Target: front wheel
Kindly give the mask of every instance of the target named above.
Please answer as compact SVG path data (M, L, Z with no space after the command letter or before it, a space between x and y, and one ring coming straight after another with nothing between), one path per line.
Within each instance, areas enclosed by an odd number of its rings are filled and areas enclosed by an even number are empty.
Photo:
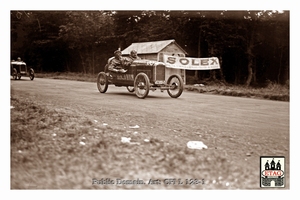
M17 80L17 71L14 67L13 69L12 76L14 80Z
M31 68L29 74L30 80L33 80L34 78L34 70L32 69Z
M134 89L137 97L143 99L148 95L150 87L150 81L148 77L145 73L140 73L135 77L134 84Z
M108 79L105 73L104 72L100 72L97 77L97 87L100 93L105 93L107 91L108 87Z
M167 91L170 97L175 98L177 98L182 94L183 90L183 82L182 78L178 75L174 74L176 75L172 75L168 78L167 83L170 88Z

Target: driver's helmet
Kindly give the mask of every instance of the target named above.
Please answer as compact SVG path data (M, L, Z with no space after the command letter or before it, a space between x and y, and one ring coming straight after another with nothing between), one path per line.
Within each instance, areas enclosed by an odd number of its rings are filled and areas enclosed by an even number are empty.
M117 55L122 55L122 52L120 50L117 50L115 51L114 52L115 57Z
M131 57L136 58L137 58L137 51L136 50L132 50L130 53Z

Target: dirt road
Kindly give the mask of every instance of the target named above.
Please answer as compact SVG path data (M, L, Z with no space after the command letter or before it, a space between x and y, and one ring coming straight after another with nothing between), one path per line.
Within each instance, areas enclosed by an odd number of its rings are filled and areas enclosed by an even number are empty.
M129 93L125 87L121 87L109 86L108 91L104 94L99 93L97 89L96 83L36 78L32 81L28 79L24 78L20 80L11 80L11 92L20 96L33 98L37 101L42 101L50 104L58 108L62 107L76 110L83 115L88 115L93 117L100 122L107 123L112 126L121 128L130 125L138 125L143 132L170 143L175 143L179 145L186 146L188 141L202 141L211 149L227 156L231 161L240 162L245 162L248 170L252 170L259 173L260 156L285 156L286 160L286 169L289 169L289 102L281 102L275 101L202 94L186 91L177 99L170 98L167 93L158 91L150 92L146 99L138 99L134 93ZM289 180L289 170L286 170L286 176ZM289 181L285 184L289 187Z

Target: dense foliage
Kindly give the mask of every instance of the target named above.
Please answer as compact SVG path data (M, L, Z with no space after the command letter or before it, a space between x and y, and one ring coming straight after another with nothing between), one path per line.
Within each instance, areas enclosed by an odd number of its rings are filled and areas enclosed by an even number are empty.
M95 74L102 70L108 58L113 56L113 51L119 48L123 49L135 42L140 42L173 39L188 52L188 57L200 57L217 56L221 62L221 70L201 71L187 71L188 75L202 80L207 78L234 84L261 85L271 82L285 84L289 79L289 11L164 11L11 11L11 59L21 58L37 72L79 72Z

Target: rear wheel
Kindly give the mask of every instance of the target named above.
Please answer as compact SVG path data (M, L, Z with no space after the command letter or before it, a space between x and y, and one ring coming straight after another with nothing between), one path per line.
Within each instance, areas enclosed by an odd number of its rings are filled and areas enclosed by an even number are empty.
M148 76L144 73L140 73L135 77L134 84L134 89L137 97L143 99L148 95L150 86L150 82Z
M100 93L105 93L107 91L108 87L108 79L105 73L104 72L100 72L97 77L97 87Z
M183 90L183 82L182 78L178 75L174 74L176 75L172 75L168 78L167 83L170 88L167 91L170 97L175 98L177 98L182 94Z

